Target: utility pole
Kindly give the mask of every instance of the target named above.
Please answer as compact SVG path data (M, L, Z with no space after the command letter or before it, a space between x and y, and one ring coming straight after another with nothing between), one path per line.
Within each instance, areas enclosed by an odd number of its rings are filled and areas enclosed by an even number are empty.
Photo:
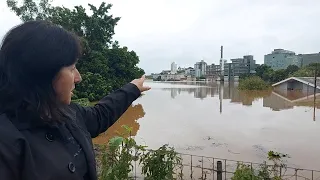
M223 52L223 46L221 46L220 53L221 51L220 58L220 81L223 81L224 79L223 80L224 76L224 67Z
M314 82L314 108L313 119L315 122L316 116L316 99L317 85L317 70L318 66L315 67Z
M220 81L219 86L219 100L220 104L219 102L220 106L220 115L222 112L222 107L223 93L223 85Z

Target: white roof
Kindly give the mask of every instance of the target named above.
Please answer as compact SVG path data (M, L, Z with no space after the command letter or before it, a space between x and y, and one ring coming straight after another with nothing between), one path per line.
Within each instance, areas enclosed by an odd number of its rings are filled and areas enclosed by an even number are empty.
M314 77L291 77L289 78L288 78L279 82L276 83L272 85L274 87L285 82L292 80L298 81L302 83L306 84L310 86L315 87L314 82ZM317 85L316 83L317 87L315 88L320 89L320 78L317 78Z

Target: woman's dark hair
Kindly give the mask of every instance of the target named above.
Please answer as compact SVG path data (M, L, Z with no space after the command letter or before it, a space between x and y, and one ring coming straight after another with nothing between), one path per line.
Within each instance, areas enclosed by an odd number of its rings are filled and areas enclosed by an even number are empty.
M23 106L27 106L37 112L43 118L50 121L60 120L61 113L60 109L61 105L58 101L52 83L57 74L61 68L75 64L81 53L80 42L76 35L65 30L59 26L46 21L29 21L15 27L8 32L3 40L0 51L0 113L14 112Z

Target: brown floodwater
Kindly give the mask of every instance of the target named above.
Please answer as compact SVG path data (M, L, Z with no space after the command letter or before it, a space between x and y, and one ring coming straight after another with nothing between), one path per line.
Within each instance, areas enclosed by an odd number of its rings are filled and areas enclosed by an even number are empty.
M102 144L107 143L110 138L122 132L121 125L127 125L133 129L132 134L138 143L149 146L149 148L157 148L164 144L168 144L175 147L178 152L204 156L223 158L244 161L260 162L267 159L267 151L272 150L289 154L288 165L295 167L313 169L320 169L320 113L319 108L320 101L316 101L316 119L313 121L313 98L312 94L300 101L301 96L296 92L287 93L270 91L256 91L246 92L238 91L237 84L233 84L183 82L146 82L152 89L136 100L121 118L106 132L93 140L96 143Z

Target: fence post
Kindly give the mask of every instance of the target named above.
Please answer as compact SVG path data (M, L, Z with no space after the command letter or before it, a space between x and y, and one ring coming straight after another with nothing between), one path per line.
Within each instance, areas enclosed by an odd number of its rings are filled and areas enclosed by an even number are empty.
M225 175L225 180L227 180L227 160L225 159L224 161L225 165L224 163L225 167L225 171L224 169Z
M215 160L213 157L213 164L212 162L213 170L213 174L212 172L213 180L216 178L214 178L215 170L215 162L214 164Z
M221 161L217 161L217 180L222 180L222 162Z
M204 161L203 163L204 159L202 155L202 164L201 168L202 172L202 179L204 179Z
M251 172L254 172L253 171L253 164L252 161L250 166L251 168ZM253 179L253 174L251 173L251 180Z
M190 158L191 156L191 171L190 178L193 179L193 161L192 163L193 159L192 161L193 157L191 154Z

